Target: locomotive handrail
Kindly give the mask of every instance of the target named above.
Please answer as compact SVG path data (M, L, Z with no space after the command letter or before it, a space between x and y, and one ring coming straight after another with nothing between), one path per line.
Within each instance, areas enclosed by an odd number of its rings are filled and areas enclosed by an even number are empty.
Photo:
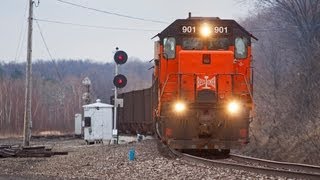
M160 98L162 98L163 95L168 82L170 78L170 76L177 75L175 76L184 75L190 75L195 76L204 75L207 73L170 73L168 74L163 86L160 94ZM237 75L241 76L245 77L244 78L245 83L249 93L250 98L253 99L253 96L249 85L245 75L241 73L216 73L212 75L214 76L214 77L222 75L239 76ZM208 74L211 75L213 74Z
M195 75L195 73L170 73L168 74L163 86L161 91L160 98L161 98L164 92L166 86L170 77L170 76L174 75L178 75L176 76L186 74L191 75Z

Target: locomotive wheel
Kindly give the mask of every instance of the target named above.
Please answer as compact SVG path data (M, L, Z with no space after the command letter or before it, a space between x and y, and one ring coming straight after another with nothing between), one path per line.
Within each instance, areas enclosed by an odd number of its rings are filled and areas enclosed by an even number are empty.
M221 151L222 155L227 156L229 156L230 152L230 149L222 149Z
M226 158L228 157L230 153L230 149L211 149L213 150L209 150L209 154L215 158L219 159L222 158Z

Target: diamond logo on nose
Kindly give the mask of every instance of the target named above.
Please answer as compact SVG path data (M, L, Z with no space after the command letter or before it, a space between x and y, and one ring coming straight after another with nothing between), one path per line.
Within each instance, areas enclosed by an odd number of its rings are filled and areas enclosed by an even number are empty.
M209 76L204 76L204 78L203 79L199 77L197 77L197 88L203 87L201 88L203 89L215 89L216 84L216 80L215 76L210 79L209 80Z

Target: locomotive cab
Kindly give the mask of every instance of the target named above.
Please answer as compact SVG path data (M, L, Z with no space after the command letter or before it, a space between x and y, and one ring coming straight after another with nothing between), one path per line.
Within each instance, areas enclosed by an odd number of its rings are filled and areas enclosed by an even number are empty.
M253 90L251 60L251 34L233 20L222 20L218 18L202 17L194 18L190 17L186 19L178 19L157 35L160 39L155 46L155 55L157 60L155 65L154 80L157 85L158 105L156 111L155 118L159 133L163 141L173 148L178 149L217 149L228 150L234 148L238 148L249 142L248 134L250 115L252 108L253 101L252 94Z

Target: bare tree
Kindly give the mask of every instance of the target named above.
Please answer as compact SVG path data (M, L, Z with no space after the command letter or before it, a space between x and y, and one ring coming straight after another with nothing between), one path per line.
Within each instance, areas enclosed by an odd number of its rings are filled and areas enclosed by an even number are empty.
M265 155L269 155L269 157L283 159L287 157L286 151L292 151L291 157L306 157L304 160L315 163L314 156L319 156L320 150L320 135L319 131L320 123L320 99L318 91L320 88L320 63L319 59L320 25L320 0L267 0L258 2L261 8L251 17L247 19L246 26L256 34L259 38L259 42L254 44L255 60L255 96L257 117L252 126L256 136L258 143L263 149Z

